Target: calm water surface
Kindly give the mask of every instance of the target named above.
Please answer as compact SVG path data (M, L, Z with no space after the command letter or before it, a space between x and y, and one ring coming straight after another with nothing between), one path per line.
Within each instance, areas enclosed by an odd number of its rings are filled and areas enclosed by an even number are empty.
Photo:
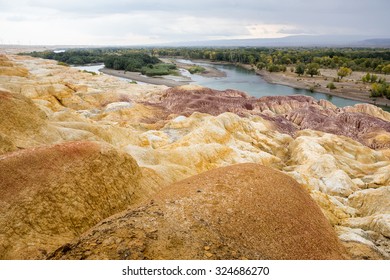
M298 95L296 94L310 96L318 100L323 99L327 100L339 107L354 105L362 102L352 100L329 95L327 94L301 89L297 89L290 87L281 85L273 84L267 82L253 71L231 65L219 65L203 63L197 63L187 60L178 60L179 62L184 63L196 64L213 67L226 73L226 77L218 78L210 78L201 76L196 74L192 75L187 71L182 74L189 76L197 84L218 90L235 89L243 91L255 97L271 96L275 96Z
M324 93L314 92L302 89L297 89L290 87L281 85L273 84L267 82L253 71L231 65L219 65L197 62L195 63L189 60L180 59L179 62L213 67L226 73L226 77L205 77L194 74L190 74L186 69L180 69L183 76L190 77L193 81L196 84L218 90L235 89L245 92L255 97L271 96L302 95L310 96L318 100L323 99L327 100L339 107L350 106L363 102L343 98L329 95ZM78 66L74 67L81 70L92 71L98 73L100 69L104 67L103 63L98 65ZM386 107L380 107L386 111L390 111L390 108Z

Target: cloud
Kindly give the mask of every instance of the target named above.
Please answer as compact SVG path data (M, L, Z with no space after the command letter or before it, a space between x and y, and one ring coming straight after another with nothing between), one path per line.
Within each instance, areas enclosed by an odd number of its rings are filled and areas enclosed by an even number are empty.
M60 44L137 44L203 40L223 38L279 37L294 34L342 34L390 36L388 11L390 10L390 0L373 0L369 2L346 0L342 1L336 0L319 1L309 0L288 1L284 0L199 0L195 1L169 0L162 1L152 0L97 0L91 1L69 0L18 0L8 1L0 0L0 42L14 43L19 42L25 43L34 42Z

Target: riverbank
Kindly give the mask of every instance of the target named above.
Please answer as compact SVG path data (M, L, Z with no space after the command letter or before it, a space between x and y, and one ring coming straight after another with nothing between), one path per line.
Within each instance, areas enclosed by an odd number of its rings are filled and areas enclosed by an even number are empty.
M303 89L352 100L386 107L390 107L390 100L386 98L370 98L370 92L371 84L361 82L361 78L366 72L354 72L349 76L344 78L339 82L333 82L333 80L337 75L337 70L331 69L320 69L321 75L312 77L305 75L299 76L288 68L286 72L269 72L265 70L255 70L255 73L260 76L268 83L282 85L298 89ZM127 72L103 68L101 72L111 75L147 83L172 87L188 84L192 82L191 78L182 76L152 77L144 76L136 72ZM232 64L221 62L215 62L204 60L194 60L193 63L182 63L176 59L168 58L162 58L166 63L174 63L180 68L187 69L202 62L202 67L206 68L206 72L195 74L205 77L211 78L226 77L226 73L214 67L203 64ZM249 70L253 70L252 65L239 64L238 66ZM332 81L337 89L329 90L327 86ZM390 75L384 75L378 74L378 76L390 81Z
M145 83L157 85L164 85L170 87L180 86L183 85L188 85L191 80L184 77L178 77L177 76L178 80L175 80L163 77L150 77L142 75L138 72L131 72L127 71L110 69L106 68L103 68L99 71L105 74L114 76L128 79Z
M166 75L168 76L149 77L142 74L138 72L132 72L120 70L116 70L107 68L103 68L99 70L99 71L105 74L145 83L153 84L158 85L164 85L170 87L172 87L190 84L192 82L191 78L183 75L178 76ZM205 72L197 73L195 74L198 75L209 78L213 78L226 77L226 73L213 67L209 66L201 66L205 68ZM173 63L179 68L187 70L197 64L190 64L178 62L177 59L165 58L160 59L166 63Z
M386 98L371 98L370 95L371 84L361 82L361 77L367 73L363 72L354 72L349 76L344 78L339 82L333 82L333 78L337 78L337 70L333 69L319 69L321 75L312 77L305 75L299 76L295 73L291 72L291 68L287 68L287 72L269 72L265 70L255 70L256 73L269 83L283 85L299 89L313 90L314 91L324 93L330 95L363 102L376 105L390 107L390 100ZM239 66L249 70L253 70L252 65L245 65L241 64ZM390 79L390 75L376 74L380 77L385 78L388 82ZM336 87L336 89L330 90L327 86L331 81Z
M361 79L367 72L354 72L349 76L344 78L339 82L333 82L333 78L337 78L337 70L333 69L319 69L321 75L312 77L305 75L299 76L295 73L291 71L291 67L287 68L286 72L270 72L263 70L254 69L252 65L244 64L234 64L238 67L241 67L245 69L254 71L258 75L262 77L265 81L271 84L276 84L291 87L297 89L302 89L326 94L332 96L358 101L384 107L390 107L390 100L386 98L371 98L370 95L371 84L362 82ZM193 60L197 63L206 63L218 65L234 65L227 62L219 62L203 60ZM376 74L378 77L383 78L387 81L390 81L390 75ZM326 87L332 81L336 87L336 89L331 90Z
M200 65L205 69L203 72L199 72L195 74L205 77L211 78L215 78L226 77L226 73L217 69L214 67L207 66L205 65ZM170 59L170 62L174 64L179 68L182 68L188 70L192 67L197 66L197 64L182 63L176 59ZM207 61L204 63L208 63Z

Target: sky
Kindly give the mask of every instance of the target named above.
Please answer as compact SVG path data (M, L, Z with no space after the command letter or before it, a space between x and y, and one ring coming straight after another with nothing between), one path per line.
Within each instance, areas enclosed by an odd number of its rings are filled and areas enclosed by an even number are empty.
M230 39L277 38L292 35L359 35L390 39L390 0L371 0L367 1L355 0L298 0L294 1L280 0L194 0L188 1L178 0L62 0L0 0L0 44L49 45L134 45Z

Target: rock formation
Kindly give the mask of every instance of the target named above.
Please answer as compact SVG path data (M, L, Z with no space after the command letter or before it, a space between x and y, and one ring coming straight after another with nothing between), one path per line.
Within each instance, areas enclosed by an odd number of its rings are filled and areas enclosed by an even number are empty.
M93 227L102 220L110 221L111 231L119 236L119 221L127 225L137 215L143 219L153 216L168 233L169 227L153 211L158 208L167 214L170 210L161 194L182 185L169 186L189 177L222 167L245 163L260 164L274 169L274 173L282 172L302 185L318 205L353 259L387 259L390 253L388 189L390 181L389 113L366 103L340 109L327 101L301 96L277 96L255 99L235 90L219 91L193 86L187 86L168 89L164 86L136 85L104 75L93 75L68 67L59 66L56 62L10 55L0 57L0 205L2 210L0 214L0 258L13 259L43 258L67 243L71 243L74 258L95 257L82 252L83 242L78 248L76 242L92 238L90 228L94 228L97 237L104 239L103 224ZM258 251L234 256L222 250L207 253L214 258L266 257L273 258L286 258L258 247ZM157 242L143 236L157 236L145 227L146 232L138 231L131 240L117 240L122 244L137 246L143 242ZM96 257L134 258L125 252L109 251L110 256L96 253ZM216 227L193 233L195 238L202 239L202 234L213 230L213 238L221 236ZM202 259L205 254L199 246L189 257ZM240 168L232 167L233 173L241 174ZM110 216L128 208L131 209L110 218ZM308 222L297 219L297 226ZM210 207L216 202L210 197ZM189 195L182 190L183 199ZM153 257L139 254L139 258ZM324 258L338 258L334 254ZM104 248L99 243L96 250ZM218 222L210 218L209 223ZM238 237L229 235L234 241ZM200 211L204 205L197 205ZM155 204L147 204L154 199Z
M59 248L50 258L63 259L218 259L343 259L348 255L330 225L316 204L304 189L292 179L279 171L256 164L239 164L227 167L219 168L189 178L174 184L155 196L152 201L128 210L105 220L72 243Z
M48 252L69 241L103 219L128 207L139 187L140 171L135 161L127 154L119 153L109 146L93 142L70 142L52 146L27 149L0 156L0 204L1 208L0 223L0 259L27 259L44 258Z
M170 112L175 114L188 116L195 112L199 112L214 115L218 115L225 112L232 112L240 116L256 115L269 117L267 119L275 123L275 126L280 132L292 134L297 130L309 129L326 132L349 137L362 143L374 149L383 148L390 148L390 113L380 111L367 104L366 108L361 105L344 109L339 109L327 101L316 101L314 98L306 96L271 96L259 98L250 97L242 92L231 90L221 91L191 86L183 86L167 90L160 98L160 103L155 103L166 108Z

